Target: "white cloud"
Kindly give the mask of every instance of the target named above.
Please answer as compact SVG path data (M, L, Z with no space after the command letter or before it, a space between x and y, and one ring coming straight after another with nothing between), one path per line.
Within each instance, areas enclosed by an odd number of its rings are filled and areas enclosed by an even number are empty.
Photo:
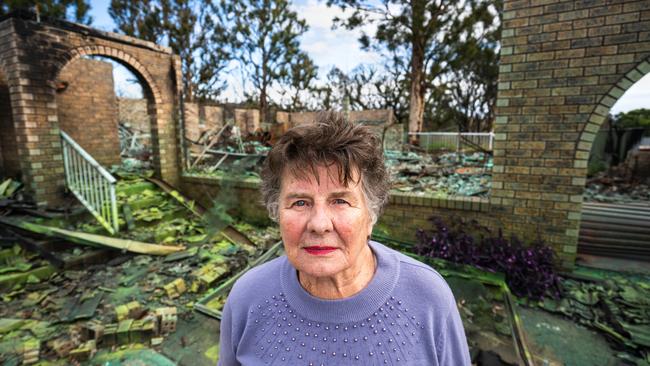
M643 108L650 109L650 74L647 74L628 89L623 95L615 104L609 112L614 115L621 112L626 112L635 109Z
M380 55L374 52L368 52L361 50L358 40L362 33L359 29L350 31L340 28L332 29L333 19L337 17L345 18L350 12L343 12L339 7L328 7L322 2L315 0L307 0L300 4L294 4L293 8L301 18L305 19L310 28L302 37L301 43L303 48L312 58L319 67L319 73L322 79L333 65L347 72L362 63L376 63L380 61ZM371 25L362 28L368 35L374 35L375 27Z
M351 12L343 12L339 7L327 7L323 1L313 0L298 0L292 6L300 18L305 19L310 28L301 38L301 45L304 51L308 53L319 68L319 76L322 81L330 69L335 66L347 73L360 64L373 64L381 61L381 56L374 52L368 52L361 50L358 40L362 32L358 29L351 31L340 28L333 31L332 27L334 16L345 17ZM93 27L111 32L115 26L107 11L111 0L91 0L91 8L90 15L94 18ZM225 94L230 101L242 99L244 91L249 85L243 85L238 71L234 71L226 77L229 87ZM114 76L117 89L128 95L137 95L138 92L134 86L126 81L122 71L118 71ZM362 29L369 35L374 35L375 27L371 25Z

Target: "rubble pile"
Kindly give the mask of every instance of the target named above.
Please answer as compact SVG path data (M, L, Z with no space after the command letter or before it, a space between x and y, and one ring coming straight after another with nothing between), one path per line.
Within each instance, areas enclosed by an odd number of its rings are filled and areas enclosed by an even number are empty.
M139 130L128 123L124 123L120 122L118 126L118 132L120 144L120 156L123 158L130 158L149 163L152 155L151 144L151 134L147 132Z
M598 202L618 203L639 202L650 202L650 179L640 180L636 179L632 179L626 174L624 169L611 169L608 171L602 172L588 180L584 194L585 201Z
M194 306L212 290L262 255L280 238L276 228L258 228L242 223L224 223L224 231L212 232L203 217L196 214L201 209L174 191L166 191L141 175L124 173L117 186L121 220L119 238L170 246L182 246L186 249L166 255L136 255L127 249L120 251L107 247L87 246L52 237L35 234L3 223L17 218L21 221L36 223L40 227L56 228L70 232L105 234L100 224L84 211L56 215L44 214L51 217L18 216L9 204L0 213L0 269L0 287L2 295L0 306L0 359L7 364L32 364L46 360L62 365L75 364L90 360L97 354L136 347L150 348L172 356L173 351L165 352L169 337L176 332L178 322L194 319ZM217 310L224 304L210 304Z
M190 143L189 148L189 171L194 172L202 172L207 174L211 174L219 169L223 169L242 158L253 159L257 162L261 161L270 149L269 141L270 134L262 132L250 133L243 137L239 127L230 124L226 124L222 126L218 125L209 130L202 133L197 141L186 140Z
M477 152L471 154L457 153L446 153L439 155L418 154L413 152L404 152L386 151L386 164L393 180L393 189L402 192L415 192L443 198L449 196L473 196L484 197L488 195L491 181L492 159L488 154Z
M491 156L482 152L468 153L444 153L440 155L391 150L385 152L386 164L391 176L394 191L409 192L441 198L452 196L466 196L485 197L489 196L491 184L493 161ZM232 155L225 158L225 152L206 158L202 163L187 171L187 175L219 178L237 176L241 179L258 179L262 160L269 148L261 143L255 141L247 143L248 149L255 152L248 154ZM614 170L614 174L604 172L588 180L584 194L584 201L599 202L624 203L637 201L650 202L650 181L632 180ZM236 154L240 149L226 146L224 150Z
M620 353L616 357L633 364L647 364L650 360L650 277L644 275L626 276L619 273L607 272L603 273L591 273L587 276L579 276L562 279L562 293L559 299L545 298L539 302L538 306L549 312L560 314L570 318L575 322L596 330L607 337Z
M449 196L469 196L486 197L489 193L491 182L492 158L487 154L478 152L469 154L461 153L447 153L439 155L423 154L412 152L386 151L385 159L393 184L393 189L400 192L411 192L430 195L442 198ZM255 143L256 154L243 155L231 160L230 163L225 163L216 157L206 161L187 171L187 175L219 178L237 176L241 179L259 179L262 158L266 152L267 147Z

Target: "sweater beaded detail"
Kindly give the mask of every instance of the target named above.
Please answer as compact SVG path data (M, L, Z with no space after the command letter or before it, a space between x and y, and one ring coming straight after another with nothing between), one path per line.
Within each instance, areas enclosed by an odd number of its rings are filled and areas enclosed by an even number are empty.
M304 360L314 365L329 364L338 364L337 359L363 361L362 364L392 364L408 360L412 352L411 348L420 343L417 334L418 329L424 329L424 325L419 322L415 316L408 317L408 309L401 305L402 301L391 297L369 317L356 322L339 323L314 321L300 315L287 304L286 295L280 293L258 305L256 310L252 311L253 324L257 324L261 327L255 335L255 342L258 347L255 354L266 364L274 364L278 360L284 362ZM366 352L361 352L358 348L362 349Z
M468 364L467 345L453 297L447 286L437 273L428 267L379 244L371 242L371 247L377 258L377 270L369 284L360 292L348 298L336 300L326 300L314 297L302 288L295 270L286 257L282 257L253 270L240 279L231 293L224 309L222 324L220 365L384 365L404 364L409 365ZM442 362L444 352L460 353L451 357L452 363ZM451 337L440 333L444 330L458 333ZM460 343L446 345L445 341Z

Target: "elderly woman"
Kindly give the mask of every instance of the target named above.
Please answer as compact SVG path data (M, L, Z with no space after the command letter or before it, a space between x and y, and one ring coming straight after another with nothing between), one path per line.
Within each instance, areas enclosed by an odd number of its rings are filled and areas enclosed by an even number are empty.
M369 239L372 229L388 197L389 183L379 139L366 127L349 124L338 113L320 114L315 124L291 129L281 138L268 155L262 175L262 195L271 217L279 223L286 255L249 271L234 285L224 309L220 337L220 365L455 365L470 365L467 343L453 295L442 277L430 267Z

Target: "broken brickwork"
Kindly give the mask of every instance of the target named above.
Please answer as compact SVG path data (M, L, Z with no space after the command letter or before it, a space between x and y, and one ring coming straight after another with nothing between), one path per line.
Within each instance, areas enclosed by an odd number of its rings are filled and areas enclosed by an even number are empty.
M255 109L234 109L234 115L235 125L239 128L243 136L254 134L260 130L260 114L259 110Z
M95 55L107 57L122 63L139 78L146 98L149 102L149 114L152 118L151 128L153 151L153 161L157 175L173 184L178 181L178 143L175 123L178 97L180 92L180 59L167 48L130 37L96 30L78 24L55 20L44 20L38 23L34 16L28 13L16 13L0 18L0 73L6 82L11 104L11 121L2 117L2 147L3 165L9 176L20 177L25 186L25 193L40 205L56 204L60 198L59 193L64 183L64 171L59 133L61 108L58 104L56 91L62 71L77 59ZM15 141L16 147L7 144L6 140Z
M224 122L224 111L223 107L199 103L185 102L184 105L184 121L185 137L194 142L198 141L203 134L223 126Z
M396 124L396 120L392 110L388 109L379 109L377 110L373 110L351 111L347 112L347 116L350 121L356 123L361 123L372 126ZM276 115L276 122L281 123L288 124L288 129L299 125L313 123L315 120L319 112L278 112Z
M120 163L120 149L118 131L118 112L113 83L112 65L106 62L86 59L78 59L68 64L61 72L57 81L56 101L58 109L58 116L59 128L69 135L101 164L108 167Z

